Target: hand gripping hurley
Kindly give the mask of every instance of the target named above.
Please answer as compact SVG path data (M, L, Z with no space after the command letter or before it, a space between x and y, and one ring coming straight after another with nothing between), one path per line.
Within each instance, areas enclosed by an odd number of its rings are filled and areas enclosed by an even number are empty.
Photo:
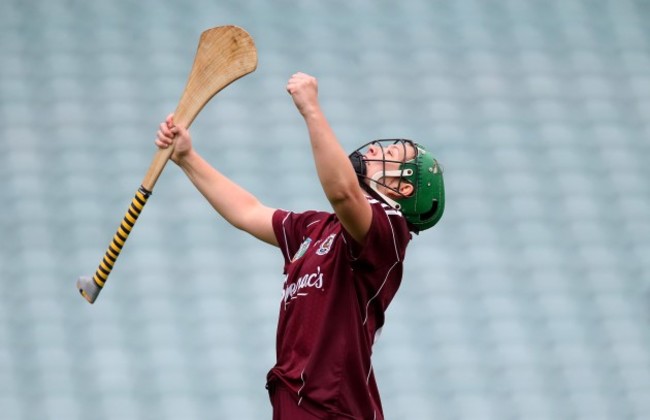
M191 72L180 100L174 114L174 121L176 125L189 128L194 119L209 100L220 91L234 81L254 71L257 66L257 51L252 37L244 30L236 26L228 25L205 30L201 35ZM79 277L76 283L77 288L83 297L90 303L94 303L105 284L112 269L139 215L151 194L157 180L173 152L173 146L157 151L141 185L137 192L93 277L85 276Z

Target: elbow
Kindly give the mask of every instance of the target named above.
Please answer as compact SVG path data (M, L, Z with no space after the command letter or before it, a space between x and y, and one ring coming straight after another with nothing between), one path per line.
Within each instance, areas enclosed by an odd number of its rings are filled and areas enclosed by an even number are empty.
M337 207L354 201L362 197L361 189L359 188L358 184L354 184L356 185L333 189L325 192L327 200L330 202L333 207Z
M257 228L261 221L265 220L270 213L267 207L263 206L260 202L255 199L253 199L245 205L239 207L232 213L228 219L228 222L234 227L239 230L251 233Z
M237 229L243 231L249 231L250 227L254 220L254 213L253 209L242 209L242 210L233 214L228 220L231 225Z
M237 229L241 231L246 231L246 229L247 223L239 218L232 218L232 219L228 221L230 225Z

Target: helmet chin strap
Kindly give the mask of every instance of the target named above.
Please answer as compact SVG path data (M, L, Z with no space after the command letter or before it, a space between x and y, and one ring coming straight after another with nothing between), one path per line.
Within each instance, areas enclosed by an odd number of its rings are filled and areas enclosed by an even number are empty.
M355 171L360 178L365 178L369 180L366 184L373 192L375 194L396 210L401 210L402 206L395 200L383 193L379 191L378 186L381 185L388 189L394 190L399 196L400 192L386 185L385 182L380 181L382 178L393 177L397 178L401 180L404 176L409 176L413 175L413 170L409 169L391 170L392 171L380 170L376 171L372 176L368 176L365 156L358 150L352 153L349 157ZM385 168L385 161L382 155L382 160Z
M392 207L397 210L401 210L401 205L393 199L389 197L385 194L379 191L378 187L376 186L380 185L386 186L384 182L378 181L382 178L391 177L400 177L404 175L409 175L404 172L410 171L413 172L410 170L403 171L399 170L394 171L377 171L375 174L368 178L371 182L369 183L369 187Z

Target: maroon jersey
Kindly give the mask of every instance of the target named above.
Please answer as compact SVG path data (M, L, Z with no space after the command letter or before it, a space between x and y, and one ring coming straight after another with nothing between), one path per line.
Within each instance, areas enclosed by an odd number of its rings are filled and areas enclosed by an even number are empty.
M278 210L273 214L273 228L285 260L284 271L285 277L277 333L277 362L268 375L268 382L279 381L295 395L299 403L322 416L328 415L332 418L383 420L381 403L371 364L372 345L384 321L384 313L400 285L403 270L402 263L407 245L411 237L405 220L400 212L379 201L368 198L373 212L372 221L364 247L360 246L343 228L335 214L315 211L296 213Z

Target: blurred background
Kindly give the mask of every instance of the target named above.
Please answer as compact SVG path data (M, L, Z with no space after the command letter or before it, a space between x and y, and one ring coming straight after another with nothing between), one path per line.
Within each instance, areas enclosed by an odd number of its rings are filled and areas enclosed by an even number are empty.
M416 238L410 246L402 288L389 309L383 335L375 347L374 363L387 419L619 420L650 419L650 141L650 2L643 0L403 0L153 1L3 0L0 10L0 406L0 420L65 419L271 419L271 410L264 386L266 371L273 365L275 330L282 283L282 255L222 222L173 163L163 173L104 290L94 307L85 302L74 288L77 276L94 273L155 152L153 141L158 124L174 110L189 72L201 31L228 23L244 27L255 39L259 55L258 70L225 89L207 105L192 126L196 148L217 167L269 205L297 211L328 208L316 178L304 124L283 87L291 74L299 70L318 76L323 107L347 151L374 138L407 137L427 144L446 168L447 209L440 224Z

